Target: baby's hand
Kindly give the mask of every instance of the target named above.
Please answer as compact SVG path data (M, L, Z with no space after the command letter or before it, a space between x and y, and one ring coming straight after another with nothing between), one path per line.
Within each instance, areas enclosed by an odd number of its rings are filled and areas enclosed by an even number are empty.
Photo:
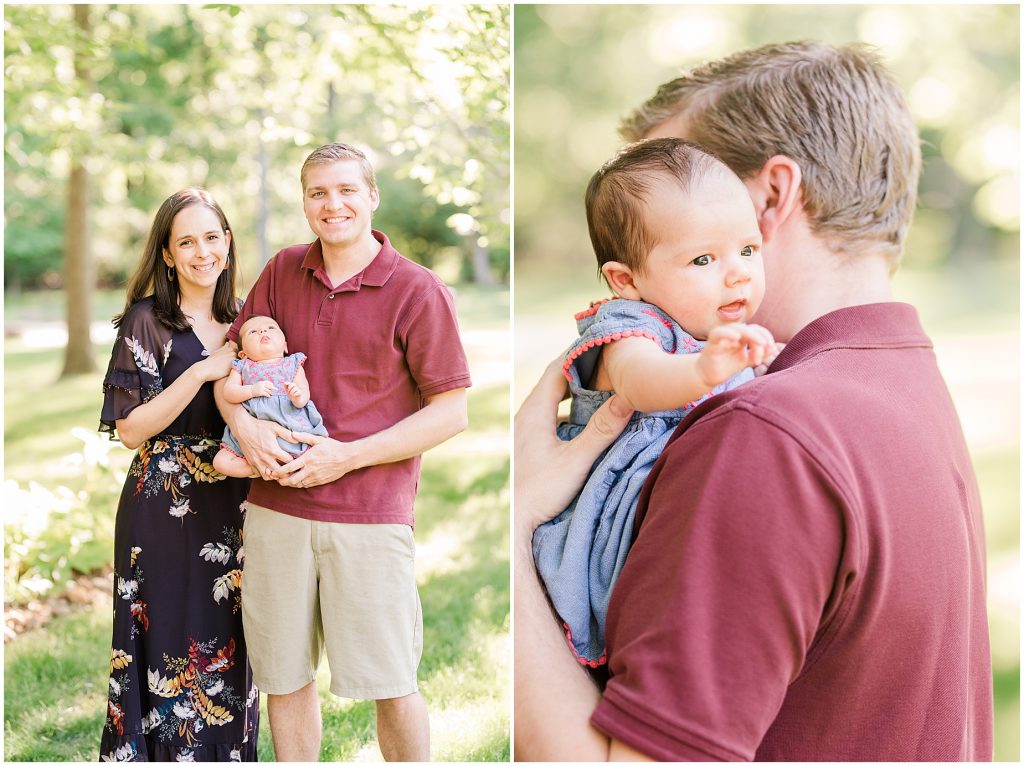
M767 373L768 369L787 344L779 343L775 343L773 348L769 350L761 364L754 367L754 373L757 378Z
M269 381L264 380L256 383L252 384L252 393L253 397L267 397L271 396L275 389L274 385Z
M298 385L293 380L285 384L285 389L293 405L300 408L304 406L306 402L304 399L304 390Z
M769 354L775 352L775 342L770 332L765 328L758 325L737 323L716 327L709 333L705 347L700 353L698 361L698 370L709 389L718 385L745 368L761 365Z

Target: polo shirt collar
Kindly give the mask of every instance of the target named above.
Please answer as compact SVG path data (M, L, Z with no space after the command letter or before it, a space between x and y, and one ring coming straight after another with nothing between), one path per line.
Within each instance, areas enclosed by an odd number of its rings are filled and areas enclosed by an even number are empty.
M360 272L344 283L357 291L363 285L379 287L384 285L397 268L399 254L393 247L385 234L376 230L371 230L373 236L382 245L379 251L372 261ZM321 242L318 237L308 248L300 267L314 272L326 284L327 278L323 268L323 255ZM336 289L342 286L338 285Z
M826 314L812 321L795 335L772 364L769 373L774 373L792 366L823 351L838 349L867 348L906 348L910 347L931 348L932 344L921 326L916 309L910 304L894 302L884 302L846 307Z

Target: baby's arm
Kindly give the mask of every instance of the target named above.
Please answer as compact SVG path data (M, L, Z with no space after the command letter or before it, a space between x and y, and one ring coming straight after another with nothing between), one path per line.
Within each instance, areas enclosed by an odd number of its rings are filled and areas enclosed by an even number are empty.
M229 403L240 404L252 398L259 396L270 396L273 390L273 385L268 381L262 381L249 385L243 385L240 373L236 369L232 369L223 388L223 396Z
M774 340L768 330L757 325L733 324L716 327L710 332L705 347L700 353L675 355L667 353L649 339L634 337L613 342L603 349L602 357L612 389L634 409L643 412L651 412L682 407L697 399L745 368L761 364L766 354L774 348Z
M303 368L299 366L292 381L285 385L285 389L288 394L290 400L295 407L300 408L304 407L309 401L310 397L308 382L304 373Z

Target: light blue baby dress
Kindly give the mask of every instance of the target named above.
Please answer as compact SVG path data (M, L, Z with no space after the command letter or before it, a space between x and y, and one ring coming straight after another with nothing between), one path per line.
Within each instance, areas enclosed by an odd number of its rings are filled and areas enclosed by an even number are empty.
M605 663L605 629L608 601L630 547L637 502L646 479L674 430L688 412L709 397L753 379L754 372L749 367L683 408L649 413L635 413L620 437L598 458L580 493L566 510L537 529L532 542L538 572L565 627L570 644L580 662L594 668ZM659 307L639 301L612 299L593 304L589 310L576 314L579 336L566 353L563 366L572 397L569 421L559 426L558 437L568 441L580 433L595 411L612 395L610 391L595 391L584 387L592 380L602 345L629 336L648 337L669 354L698 353L706 344L693 338Z
M279 359L256 362L246 359L232 360L232 366L240 373L243 385L251 385L265 380L274 384L274 392L269 396L255 396L241 404L251 415L259 419L272 421L284 426L292 431L324 436L328 435L321 416L311 400L302 408L294 407L285 390L285 384L292 381L307 357L304 353L299 352ZM241 447L229 428L225 428L221 446L244 458ZM303 442L293 443L278 437L278 443L287 453L298 456L311 446Z

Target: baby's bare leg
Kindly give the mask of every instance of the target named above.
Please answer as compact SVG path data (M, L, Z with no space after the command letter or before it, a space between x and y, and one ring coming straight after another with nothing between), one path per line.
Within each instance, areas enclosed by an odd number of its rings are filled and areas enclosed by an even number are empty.
M221 448L213 460L213 467L222 474L229 477L240 478L253 478L258 475L245 458L235 454L227 449Z

